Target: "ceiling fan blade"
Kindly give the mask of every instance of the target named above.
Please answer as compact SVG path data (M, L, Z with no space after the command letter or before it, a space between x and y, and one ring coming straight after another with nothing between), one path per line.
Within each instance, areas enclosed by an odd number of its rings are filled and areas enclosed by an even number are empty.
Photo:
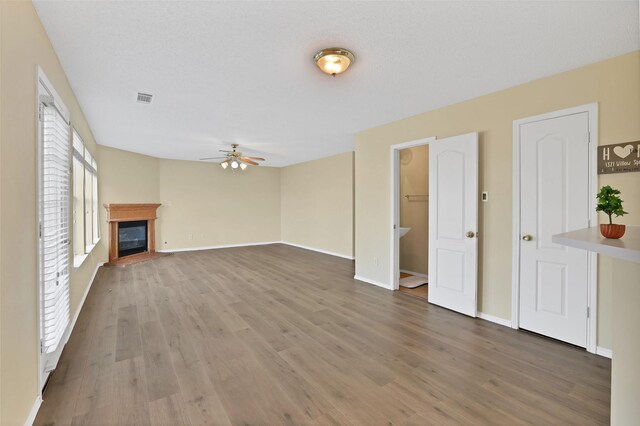
M253 165L258 165L258 163L253 161L250 159L246 157L242 157L241 156L240 161Z
M246 158L259 161L265 161L265 159L260 157L244 157L242 158Z
M215 157L201 158L198 160L212 160L221 159L225 159L228 157L224 156L226 157Z

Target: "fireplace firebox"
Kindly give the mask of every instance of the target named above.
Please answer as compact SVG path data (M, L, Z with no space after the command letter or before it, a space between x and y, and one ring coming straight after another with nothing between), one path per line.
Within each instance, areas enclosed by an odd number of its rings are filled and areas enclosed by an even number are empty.
M146 220L135 221L119 222L118 227L118 256L120 258L131 255L148 251L147 235L148 235L147 227L148 221Z

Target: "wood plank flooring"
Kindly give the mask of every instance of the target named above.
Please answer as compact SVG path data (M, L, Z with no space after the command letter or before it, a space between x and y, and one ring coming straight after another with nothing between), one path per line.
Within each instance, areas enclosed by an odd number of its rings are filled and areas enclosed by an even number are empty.
M610 397L610 361L574 347L448 311L402 293L392 292L353 280L354 262L278 244L183 253L123 268L101 268L44 397L35 425L179 424L256 425L290 424L294 425L471 424L513 425L520 424L608 424Z
M428 301L428 284L425 284L418 287L413 288L409 288L400 286L399 291L411 296L423 299ZM412 275L407 273L401 272L400 274L400 278L410 277L414 275Z

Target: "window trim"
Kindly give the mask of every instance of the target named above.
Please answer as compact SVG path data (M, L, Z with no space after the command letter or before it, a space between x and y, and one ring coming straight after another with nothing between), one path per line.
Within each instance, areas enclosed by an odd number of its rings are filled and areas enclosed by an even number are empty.
M74 142L76 135L82 147L82 159L81 163L82 167L82 202L81 213L83 218L82 225L83 242L82 247L82 254L76 254L75 235L77 231L75 219L72 228L72 240L74 241L73 266L74 270L80 268L100 241L99 223L92 224L91 233L88 238L93 242L87 245L86 216L86 208L87 204L86 193L87 178L86 180L87 166L87 162L85 156L87 152L96 166L89 164L91 168L90 174L97 176L97 163L95 158L87 148L83 138L78 131L76 127L71 125L72 150L72 157L75 158L76 148ZM93 226L98 226L98 237L96 241L93 241ZM73 191L74 195L73 199L75 204L75 183L76 173L72 172ZM71 205L74 212L74 220L75 218L75 205ZM92 197L94 196L92 188ZM91 182L92 187L93 189L93 182ZM91 201L93 205L93 197Z

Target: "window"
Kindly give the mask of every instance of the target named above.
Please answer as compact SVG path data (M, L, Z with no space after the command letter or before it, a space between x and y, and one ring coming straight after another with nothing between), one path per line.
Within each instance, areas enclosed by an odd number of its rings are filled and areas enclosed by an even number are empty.
M70 321L69 290L70 258L70 154L70 130L68 112L46 79L39 69L38 100L38 175L39 257L39 295L40 301L39 318L41 350L40 377L42 381L56 365L64 343L62 341Z
M73 134L73 216L74 224L73 228L74 240L74 266L78 267L99 240L99 225L97 164L87 149L78 133L74 129Z

